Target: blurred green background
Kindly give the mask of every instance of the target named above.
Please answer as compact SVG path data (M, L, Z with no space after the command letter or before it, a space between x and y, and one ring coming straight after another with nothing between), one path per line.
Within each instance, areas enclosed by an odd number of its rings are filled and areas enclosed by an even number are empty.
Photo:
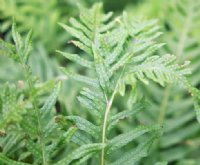
M95 2L103 2L105 12L114 11L116 16L124 11L128 12L129 16L135 18L141 17L145 19L155 18L159 20L159 24L163 33L160 41L167 44L159 53L165 52L177 55L178 63L181 63L186 60L191 60L190 66L192 73L189 79L194 86L200 88L200 0L103 0L45 0L0 0L0 38L9 41L11 40L11 30L12 19L15 18L18 29L22 34L26 32L30 29L33 29L33 49L31 57L29 61L35 75L43 82L54 79L62 74L59 70L59 66L65 66L78 72L84 72L80 67L67 61L54 51L58 50L74 52L78 51L75 47L68 43L70 39L70 34L68 34L58 25L58 21L67 24L70 17L78 17L78 12L77 3L88 7L92 6ZM145 97L150 103L151 107L136 117L137 121L147 123L160 122L164 124L164 135L154 147L150 156L142 161L141 164L148 165L154 164L156 160L164 161L168 161L170 165L200 165L200 126L196 121L192 100L186 91L176 86L167 86L166 88L150 83L147 87L141 84L137 84L140 91L130 91L130 97L124 100L136 100ZM59 105L63 114L77 114L88 117L85 111L79 109L84 109L77 102L76 97L80 89L81 85L69 79L63 85L62 95L60 98ZM23 76L19 66L11 60L5 57L0 57L0 86L4 85L7 81L15 83L19 80L23 80ZM135 120L128 120L128 122L122 122L115 131L124 132L132 127L136 121ZM116 111L125 108L126 102L121 102L119 97L115 104Z

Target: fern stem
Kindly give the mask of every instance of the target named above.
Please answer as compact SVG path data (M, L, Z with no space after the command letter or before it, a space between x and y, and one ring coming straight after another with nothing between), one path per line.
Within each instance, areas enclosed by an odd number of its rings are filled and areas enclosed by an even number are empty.
M171 89L171 85L168 85L165 89L164 94L164 98L163 96L162 102L160 107L160 111L158 120L159 124L163 124L165 115L165 112L167 107L170 94Z
M41 146L42 154L43 161L43 165L47 165L47 163L45 153L45 149L43 141L43 138L41 134L42 131L40 119L40 115L37 107L37 101L34 97L33 99L33 108L36 114L37 118L38 126L38 130L39 130L38 132L39 142ZM22 62L22 59L21 61L22 67L25 73L26 79L27 81L31 92L30 93L31 98L34 94L35 88L34 90L33 80L31 76L32 76L32 71L30 74L29 67L27 65Z
M104 117L103 127L102 132L102 143L105 144L106 142L106 134L107 122L109 114L112 104L114 97L114 92L111 98L107 103L106 109ZM103 147L101 154L101 165L104 165L105 150Z
M105 144L106 144L106 135L107 123L109 115L110 110L115 96L116 95L119 82L124 72L125 68L124 66L119 77L116 84L113 92L110 99L108 100L110 101L107 101L106 109L104 117L102 132L102 143ZM101 154L101 165L104 165L105 163L105 150L103 147Z

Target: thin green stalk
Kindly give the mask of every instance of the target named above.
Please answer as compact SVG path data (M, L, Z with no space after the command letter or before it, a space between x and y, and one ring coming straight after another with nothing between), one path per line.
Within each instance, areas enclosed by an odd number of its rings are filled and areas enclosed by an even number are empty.
M107 103L106 109L104 117L103 125L102 134L102 143L105 144L106 142L106 134L107 122L110 110L114 99L115 93L116 95L116 90L115 90L112 95L111 98ZM105 150L103 147L101 154L101 165L104 165Z
M163 124L166 111L167 107L170 94L171 88L172 86L170 85L172 84L168 85L165 89L163 98L161 104L160 109L159 113L160 112L159 114L158 121L159 124Z
M115 96L116 95L119 82L119 81L123 74L125 69L125 67L123 68L118 80L117 81L116 85L110 99L107 102L105 113L104 118L102 132L102 143L105 144L106 144L106 135L107 123L109 115L109 113L111 109L112 104ZM104 165L105 163L105 149L103 148L101 152L101 165Z
M47 163L45 153L45 147L43 142L43 138L41 134L42 131L40 119L40 115L37 107L37 101L34 97L32 102L33 104L33 108L36 114L37 118L38 126L38 130L39 130L38 132L39 142L41 146L42 154L43 161L43 165L47 165ZM31 77L32 76L32 72L30 75L29 68L26 64L24 64L21 59L21 62L23 69L25 73L26 79L28 83L30 90L31 90L30 94L31 98L34 94L34 90L35 92L33 81Z

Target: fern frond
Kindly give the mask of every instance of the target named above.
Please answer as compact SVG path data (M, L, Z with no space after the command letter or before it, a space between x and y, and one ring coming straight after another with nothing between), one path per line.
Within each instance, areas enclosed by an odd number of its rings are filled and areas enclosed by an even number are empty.
M82 132L78 130L73 136L72 135L71 141L80 146L87 144L91 144L92 142L91 138L90 138L85 134Z
M57 100L61 87L61 82L59 81L55 86L51 94L47 99L44 104L42 108L40 109L41 119L45 119L48 114L50 114L50 112L53 108L53 107L55 104Z
M32 31L30 30L26 37L24 41L23 40L21 36L16 29L16 26L15 21L12 26L12 35L15 45L16 51L21 61L22 59L24 63L27 63L28 57L30 55L31 47L32 49L31 43L31 39Z
M67 157L60 161L55 164L60 165L65 165L63 164L67 165L69 164L74 160L78 160L78 159L87 157L87 159L93 155L90 154L96 151L98 151L105 147L105 145L100 143L92 143L94 144L90 144L84 145L78 148L70 154Z
M88 86L92 86L98 88L99 86L97 79L88 77L86 76L81 75L73 73L64 68L61 68L62 71L68 76L76 80L84 83L88 85Z
M161 84L162 85L164 85L166 82L171 83L175 82L176 83L182 84L183 88L185 85L185 76L191 73L191 72L189 69L185 68L188 64L188 62L186 62L181 66L180 66L175 63L176 59L177 58L173 55L165 55L161 57L157 56L152 56L146 59L141 65L137 65L136 67L131 68L131 72L139 79L143 81L145 78L146 77L147 77Z
M31 47L31 30L25 39L20 35L16 29L15 23L13 23L12 30L12 34L14 42L14 47L4 42L0 42L3 43L0 48L6 48L13 47L16 56L8 55L15 60L17 56L17 62L20 63L23 69L29 90L26 94L27 98L24 99L23 94L21 89L19 95L17 90L12 90L8 87L4 90L2 98L3 99L1 113L2 122L1 125L1 129L5 129L5 133L8 133L5 138L6 144L2 140L1 142L4 153L10 155L8 150L12 149L12 152L17 155L20 154L20 151L25 151L23 155L18 157L23 160L27 157L31 157L35 164L46 164L51 162L53 157L58 151L62 149L59 145L62 144L61 146L67 143L70 140L63 140L64 137L60 138L54 138L58 135L62 135L64 130L60 130L54 119L55 114L54 107L58 97L60 91L61 85L60 81L56 82L56 84L54 80L54 88L52 92L48 98L43 102L38 102L38 98L50 85L52 88L52 83L43 85L44 89L42 90L37 88L36 82L34 77L32 73L32 70L28 63ZM4 158L10 164L16 164L15 161L10 160L2 156L2 163ZM13 131L18 131L18 136L13 136ZM73 130L70 135L66 135L68 139L71 138L73 134ZM21 141L17 146L14 141L19 142L20 139ZM16 148L13 149L14 143ZM12 51L8 51L8 53L12 53Z
M140 160L142 158L147 156L153 141L158 137L154 136L146 140L142 143L137 146L137 148L133 149L133 150L123 154L121 157L114 162L112 163L109 164L111 165L119 165L123 164L130 165L134 164Z
M126 110L118 113L110 117L110 119L108 121L108 128L107 128L109 132L119 121L134 115L138 113L139 111L143 110L145 106L139 103L138 103L134 105L133 106L131 110Z
M90 90L83 90L77 100L79 100L93 116L98 116L99 120L95 121L95 124L79 117L71 116L65 118L73 121L79 130L79 134L85 138L77 140L77 136L74 136L76 143L83 144L91 143L92 140L99 143L99 137L95 136L101 127L102 131L101 143L106 145L101 150L101 165L105 164L106 151L109 150L112 154L112 150L121 148L136 138L148 132L152 132L156 134L161 129L160 126L145 126L137 127L128 133L124 133L115 137L111 140L107 139L109 132L117 123L121 119L134 114L142 109L142 107L135 105L134 109L121 112L109 118L109 114L112 109L113 102L118 92L120 92L123 97L126 93L125 86L127 84L135 85L136 78L144 81L148 78L163 85L169 83L182 84L184 87L188 85L186 77L190 72L186 67L189 64L186 62L182 65L177 65L175 56L171 55L155 56L154 52L159 50L164 44L155 41L161 34L156 20L144 21L130 21L126 13L115 20L111 20L103 21L104 15L101 10L101 4L95 4L87 13L85 8L80 6L80 18L75 20L73 17L71 20L71 26L62 24L60 25L79 41L71 41L78 44L81 50L85 51L86 55L88 55L87 62L83 56L83 58L76 54L61 53L68 59L81 65L93 71L93 78L89 77L89 76L72 73L66 69L62 68L62 71L68 76L74 79L85 83ZM147 151L154 138L144 144L147 148L142 150L142 155L137 155L136 151L131 152L133 157L131 160L138 160L147 155ZM130 81L130 77L134 77L135 81ZM125 157L117 162L125 161ZM87 137L86 132L90 134L90 137ZM89 138L91 137L95 137L95 139ZM88 62L89 58L90 65Z
M158 131L162 128L161 127L157 125L145 126L141 125L143 126L139 126L134 129L133 130L123 134L117 136L111 140L108 140L107 149L109 150L106 152L110 153L112 151L122 147L126 145L136 138L139 137L144 134L148 132L154 131Z
M100 129L96 126L90 122L85 119L78 116L68 116L67 115L66 120L73 121L76 125L78 129L79 127L79 129L88 133L94 137L97 138L99 138L99 135Z
M93 68L93 63L90 61L84 59L79 56L80 55L75 54L65 53L60 51L56 51L61 54L68 59L74 62L76 62L76 63L88 68Z
M191 85L188 84L188 80L193 86L198 86L199 82L199 61L199 44L196 36L194 36L195 27L199 27L197 19L199 14L197 7L200 2L187 0L177 0L173 1L168 1L163 6L163 3L159 5L162 13L163 11L162 7L166 9L163 15L162 19L164 19L163 24L163 29L165 29L165 35L162 36L161 40L167 44L156 51L156 53L163 53L167 52L176 56L176 63L180 65L184 64L184 61L191 61L189 66L192 74L187 76L187 80L180 80L178 85L185 86L184 88L179 88L172 84L168 85L164 90L156 85L151 83L148 88L144 88L144 93L148 93L151 101L153 105L145 111L143 111L136 117L144 122L148 121L149 122L157 121L164 124L165 129L164 134L165 136L161 137L160 142L155 149L162 161L175 162L178 164L182 164L182 159L188 158L198 152L196 147L192 148L189 144L183 145L185 141L193 141L193 137L198 134L198 124L195 120L194 108L198 119L198 104L196 104L196 108L193 107L193 99L195 100L195 94L191 90ZM154 159L158 158L153 153L145 162L150 162L155 163ZM184 67L180 74L187 73L187 67ZM173 82L176 76L174 75L171 77ZM149 56L146 57L141 59L144 60ZM194 156L193 159L199 159ZM145 4L149 6L149 2ZM134 61L140 63L139 60ZM143 78L147 78L145 74ZM192 98L188 97L192 94ZM180 153L178 154L170 154L173 153ZM177 74L180 71L176 71Z

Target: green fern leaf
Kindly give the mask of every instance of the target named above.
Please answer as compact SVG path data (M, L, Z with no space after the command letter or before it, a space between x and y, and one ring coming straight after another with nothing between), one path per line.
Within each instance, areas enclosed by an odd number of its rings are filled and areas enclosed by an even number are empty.
M73 27L77 29L82 30L87 37L91 39L90 37L92 36L91 30L90 32L89 29L86 27L80 22L73 18L70 18L69 22L70 22Z
M24 42L24 48L23 55L23 59L25 62L26 64L29 58L30 52L32 48L32 44L31 40L32 34L32 30L30 30L27 35Z
M107 128L109 132L119 121L131 116L135 115L135 114L144 109L144 105L143 105L139 103L138 103L134 105L131 110L127 110L120 112L115 115L111 116L108 122L108 126Z
M62 134L62 136L59 141L54 144L51 148L51 152L50 153L52 156L53 157L59 153L61 149L63 149L67 143L68 145L71 140L72 142L72 137L74 136L77 131L77 128L75 127L70 127L67 131Z
M91 144L92 142L91 138L90 138L85 134L82 132L78 130L73 136L72 135L71 141L80 146L87 144Z
M14 42L16 46L17 51L20 52L23 46L23 43L21 35L17 32L16 27L16 23L14 22L12 26L12 35Z
M100 137L98 136L100 131L98 127L93 124L85 119L78 116L69 116L65 117L66 119L74 122L79 129L88 133L94 137L96 138Z
M148 48L147 49L144 53L140 54L140 55L133 58L133 62L137 63L135 62L141 62L151 55L156 51L158 50L166 44L162 43L157 43L159 44L155 44L151 46Z
M36 144L38 143L34 143L32 140L28 140L26 143L28 151L34 156L35 160L34 159L35 162L43 160L42 159L42 153L40 147Z
M92 156L96 153L94 152L91 153L77 161L75 161L74 165L79 165L84 163L89 159L92 157L94 157Z
M153 131L158 131L162 128L158 125L153 125L151 126L139 126L131 131L130 131L127 133L122 134L118 136L117 136L111 140L109 140L107 145L108 151L109 154L112 151L122 147L126 145L133 140L146 133Z
M135 74L139 79L143 81L145 78L146 77L147 77L161 84L162 85L164 85L166 82L171 83L175 82L176 83L182 84L182 86L185 86L186 82L184 81L186 81L184 76L189 74L191 73L190 70L184 68L189 64L187 62L181 66L179 66L176 64L174 64L175 59L176 60L175 56L171 55L166 55L162 57L156 56L152 56L146 59L142 64L135 67L134 66L132 70L131 68L131 72Z
M47 99L40 111L41 113L41 118L45 118L47 114L48 115L49 114L56 102L60 91L61 86L61 82L58 82L55 86L53 91L49 97L48 99L47 97Z
M56 51L61 54L68 59L76 63L88 68L92 69L94 67L92 62L84 59L79 56L80 55L75 54L65 53L60 51Z
M19 61L19 57L16 52L15 46L9 43L4 41L1 39L0 40L0 55L7 56L11 58L16 61Z
M102 116L101 111L100 113L95 103L91 100L87 98L79 96L78 98L77 96L78 101L85 107L87 108L89 113L97 117L101 117Z
M2 154L6 155L8 156L14 154L12 153L17 153L20 148L24 147L24 142L25 144L24 138L24 134L22 134L17 131L11 131L7 129L4 131L6 131L3 136L2 135L0 141L0 145L2 148Z
M61 26L68 32L78 39L85 45L89 47L91 46L91 42L84 33L78 30L75 30L75 29L68 26L64 24L60 23L58 24Z
M12 160L13 159L10 159L2 154L0 152L0 162L3 163L13 165L31 165L27 163L24 163Z
M105 61L107 61L105 62L109 65L116 61L117 59L123 51L125 44L126 40L128 36L126 32L123 28L118 29L117 31L113 31L116 33L113 34L112 32L109 36L106 36L104 40L105 43L107 43L106 39L108 38L106 37L110 37L110 35L113 35L115 36L116 40L119 39L119 43L118 41L117 45L111 53L108 53L108 54Z
M13 22L12 27L12 35L14 42L15 45L13 45L4 41L0 39L0 48L1 54L5 55L13 59L18 62L20 62L20 61L26 64L27 64L28 59L30 54L30 52L32 48L31 41L32 31L30 30L25 39L24 41L22 37L20 34L19 34L16 28L16 24L17 23Z
M63 72L68 76L78 81L85 83L90 86L90 85L94 87L99 87L98 81L96 79L92 78L91 78L84 76L78 74L72 73L66 69L65 68L61 68L62 72Z
M92 56L92 52L91 48L90 48L79 41L76 41L74 40L69 42L74 44L74 45L82 50L91 56Z
M67 157L60 161L55 164L58 165L66 165L70 164L73 160L77 160L81 158L87 157L88 160L88 155L93 156L90 154L96 151L98 151L105 147L105 145L100 143L92 143L94 144L90 144L84 145L78 148L70 154Z
M95 91L93 91L87 88L85 88L79 93L82 95L78 96L79 103L80 102L86 109L87 107L88 112L93 115L99 118L100 119L102 119L103 115L103 114L102 110L105 109L106 103L104 101L104 96L102 94Z
M114 162L109 164L110 165L119 165L123 164L130 165L134 165L142 158L147 156L150 148L153 142L157 137L153 136L155 137L148 138L150 139L144 140L146 141L142 143L137 146L137 148L124 154L118 159Z
M111 93L110 92L111 85L110 83L110 79L109 81L110 74L108 69L103 59L97 51L93 45L93 50L94 56L95 66L96 72L98 76L99 82L102 88L106 93L107 94Z

